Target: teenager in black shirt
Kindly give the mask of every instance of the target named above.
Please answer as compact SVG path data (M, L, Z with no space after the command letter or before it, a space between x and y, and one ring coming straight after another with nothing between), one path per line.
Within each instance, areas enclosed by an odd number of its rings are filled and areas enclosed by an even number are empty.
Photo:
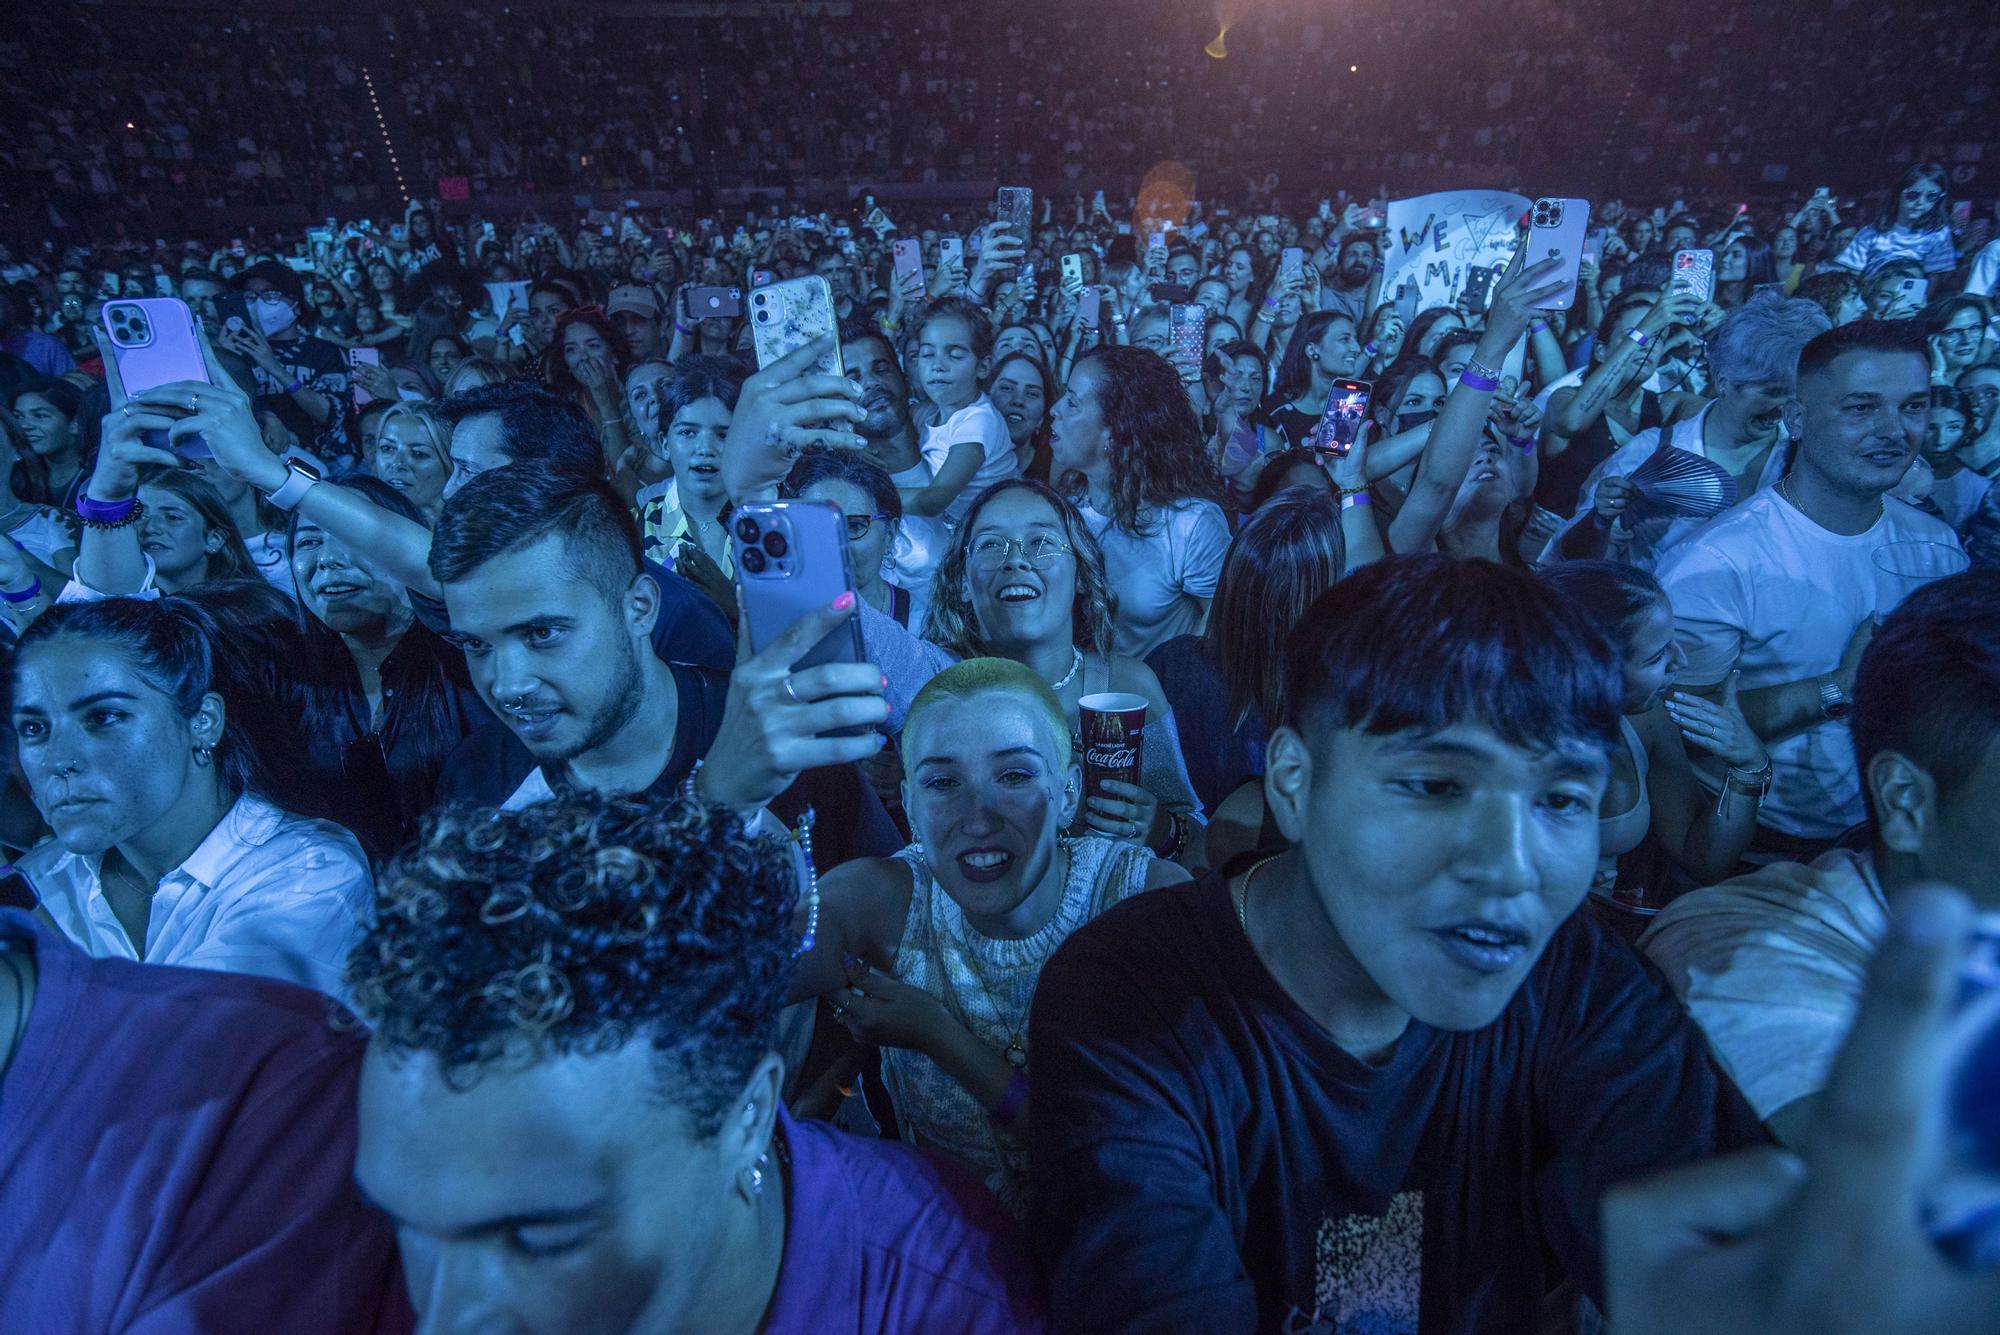
M1599 1294L1598 1201L1611 1182L1763 1138L1753 1114L1714 1066L1702 1038L1633 952L1577 909L1595 868L1597 810L1617 729L1620 678L1616 655L1551 591L1494 564L1424 556L1393 559L1353 573L1315 601L1287 646L1284 718L1269 740L1266 796L1289 851L1130 901L1080 929L1045 968L1031 1019L1038 1074L1030 1107L1034 1233L1051 1268L1057 1320L1073 1330L1532 1331L1545 1298L1567 1280Z

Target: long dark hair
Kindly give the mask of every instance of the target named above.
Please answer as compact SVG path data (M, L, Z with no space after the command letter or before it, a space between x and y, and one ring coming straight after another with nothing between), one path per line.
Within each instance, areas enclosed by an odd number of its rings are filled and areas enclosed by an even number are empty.
M1051 410L1057 394L1057 387L1053 372L1041 355L1018 349L997 360L985 382L984 391L990 395L992 387L1007 368L1017 362L1030 366L1041 378L1044 395L1043 416L1029 438L1032 465L1035 471L1045 470L1050 462Z
M180 597L145 599L117 597L87 602L56 604L23 631L13 659L10 688L18 689L20 666L34 647L66 639L96 640L128 656L142 678L169 698L180 717L193 720L208 693L221 694L225 705L225 728L214 749L214 764L226 792L234 795L269 792L269 762L252 740L260 730L247 722L261 702L238 698L218 671L216 645L222 627L210 612L196 600Z
M1110 519L1120 530L1139 536L1149 529L1140 520L1146 506L1169 506L1188 499L1219 501L1223 493L1221 474L1206 448L1199 423L1175 368L1156 353L1130 346L1108 345L1093 349L1078 359L1076 366L1093 365L1101 369L1100 409L1110 444L1112 497ZM1085 479L1074 470L1062 479L1062 490L1079 495Z
M1892 230L1897 224L1903 192L1920 183L1935 185L1943 194L1915 224L1915 231L1927 233L1947 225L1951 184L1949 173L1943 164L1935 159L1914 162L1903 174L1878 215L1876 225L1883 233Z
M1295 398L1309 388L1312 382L1311 363L1307 358L1306 348L1317 345L1330 325L1340 320L1352 322L1350 316L1341 311L1321 310L1308 313L1298 322L1288 343L1276 373L1272 397L1274 401L1281 403ZM1413 347L1414 332L1406 338L1406 346Z
M1203 638L1203 647L1220 671L1227 694L1226 709L1231 728L1242 726L1255 708L1267 720L1274 718L1279 699L1284 643L1304 610L1344 573L1346 554L1339 509L1330 493L1298 488L1280 494L1246 522L1229 547Z
M206 573L201 583L232 579L261 577L241 534L220 495L206 478L191 469L164 467L141 480L142 484L170 492L194 509L207 529L222 533L224 542L220 550L209 553L206 559Z
M545 357L544 370L545 382L551 390L581 405L588 403L588 393L569 368L564 351L567 330L578 324L586 324L604 339L609 355L611 376L615 384L621 386L630 363L629 348L623 336L599 307L587 306L571 310L558 317Z

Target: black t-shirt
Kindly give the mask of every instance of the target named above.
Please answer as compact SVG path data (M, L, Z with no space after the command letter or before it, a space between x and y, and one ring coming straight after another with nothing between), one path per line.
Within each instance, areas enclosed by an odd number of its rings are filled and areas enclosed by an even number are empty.
M904 843L859 766L848 764L805 771L769 808L789 828L809 806L814 809L813 860L820 873L857 858L889 856ZM497 717L471 733L448 757L438 784L438 803L497 807L505 803L539 766L533 755ZM672 798L716 739L727 699L729 676L723 671L669 662L677 691L678 714L673 748L665 766L644 794L652 799ZM570 781L559 767L544 769L544 777L554 791L565 792Z
M1283 449L1303 449L1311 433L1319 425L1319 415L1305 412L1297 408L1289 401L1267 401L1250 416L1249 425L1262 431L1261 451L1267 454Z
M334 411L325 424L315 422L295 404L289 392L289 380L283 382L261 367L253 364L259 406L270 408L293 429L307 449L326 461L352 452L345 427L350 389L350 370L339 346L308 334L293 340L271 342L272 355L304 388L326 397Z
M1703 1039L1649 967L1594 920L1577 915L1563 926L1497 1022L1479 1031L1450 1033L1412 1022L1384 1066L1369 1067L1335 1044L1272 979L1241 930L1222 874L1130 899L1075 932L1041 973L1032 1009L1032 1232L1050 1269L1059 1327L1076 1330L1532 1332L1544 1297L1568 1278L1601 1301L1597 1210L1606 1187L1650 1170L1767 1140L1754 1114L1714 1064Z

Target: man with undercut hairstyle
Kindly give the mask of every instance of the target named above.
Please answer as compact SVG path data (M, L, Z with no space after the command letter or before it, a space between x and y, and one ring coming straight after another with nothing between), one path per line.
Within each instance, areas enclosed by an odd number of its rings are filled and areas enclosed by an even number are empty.
M1057 1324L1074 1331L1187 1330L1526 1331L1538 1328L1545 1299L1566 1282L1601 1300L1597 1210L1604 1188L1627 1177L1763 1139L1754 1116L1714 1066L1699 1032L1629 948L1578 907L1594 874L1609 749L1618 744L1622 672L1613 648L1551 589L1496 563L1412 555L1368 565L1332 586L1307 612L1286 647L1283 717L1269 738L1264 795L1289 850L1130 899L1075 931L1041 973L1030 1022L1037 1077L1029 1107L1033 1235L1051 1269Z

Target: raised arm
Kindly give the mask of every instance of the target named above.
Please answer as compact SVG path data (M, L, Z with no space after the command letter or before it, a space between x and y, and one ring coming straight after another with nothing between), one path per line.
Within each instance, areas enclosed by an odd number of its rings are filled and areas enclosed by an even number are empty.
M1560 290L1560 281L1550 281L1561 263L1553 257L1525 270L1520 266L1525 252L1519 252L1493 296L1489 317L1464 374L1450 392L1433 428L1406 501L1390 528L1389 545L1396 552L1423 551L1435 538L1472 462L1498 386L1498 366L1538 313L1536 303Z

